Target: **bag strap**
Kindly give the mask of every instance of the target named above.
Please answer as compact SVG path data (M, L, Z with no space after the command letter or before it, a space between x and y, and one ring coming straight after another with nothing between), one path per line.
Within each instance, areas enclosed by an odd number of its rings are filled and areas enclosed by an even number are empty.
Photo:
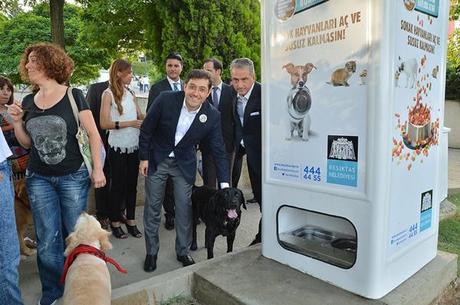
M78 126L80 126L80 123L78 115L78 110L72 91L72 87L69 86L67 90L67 94L71 105L74 116Z

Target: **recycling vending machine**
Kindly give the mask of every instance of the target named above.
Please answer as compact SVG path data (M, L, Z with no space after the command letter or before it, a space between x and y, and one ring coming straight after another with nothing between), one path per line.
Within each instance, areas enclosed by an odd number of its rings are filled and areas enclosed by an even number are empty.
M262 254L268 257L367 298L379 299L410 277L436 256L440 199L438 194L440 177L447 171L446 164L440 162L440 131L443 127L447 29L449 2L445 0L261 0L263 27L262 76L263 92L263 235Z

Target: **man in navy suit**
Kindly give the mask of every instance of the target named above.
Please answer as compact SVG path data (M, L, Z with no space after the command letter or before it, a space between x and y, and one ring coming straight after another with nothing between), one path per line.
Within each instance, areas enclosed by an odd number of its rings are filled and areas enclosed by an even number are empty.
M223 69L222 63L218 60L214 58L209 58L204 61L203 69L210 72L212 84L211 93L207 98L207 102L213 105L221 114L221 127L230 169L232 168L231 165L235 146L234 141L234 126L232 102L236 93L235 92L232 87L224 83L221 78L221 74ZM200 143L200 149L202 154L203 168L203 183L212 188L216 189L216 171L214 161L211 153L206 143Z
M161 92L166 91L182 91L184 86L180 77L183 67L183 59L179 53L171 52L166 58L165 62L166 78L163 79L154 84L149 91L147 108L147 112ZM168 179L163 203L163 207L165 212L165 228L168 230L174 230L174 223L175 213L174 204L173 185L171 179Z
M240 58L232 61L230 68L232 84L238 95L234 99L233 103L235 127L235 141L237 154L243 155L247 154L247 161L249 176L255 198L259 204L260 209L262 212L262 201L261 182L262 176L261 153L261 87L260 83L256 82L256 76L253 61L247 58ZM259 231L250 245L253 245L261 242L261 222L259 222Z
M188 76L184 88L184 92L162 92L148 112L141 127L139 142L140 163L139 168L140 173L146 177L145 185L146 197L144 209L144 221L146 248L146 256L144 267L145 272L153 272L156 268L156 262L159 245L158 229L161 221L161 205L164 194L166 181L169 177L173 180L176 211L176 242L175 247L177 258L185 267L195 263L189 253L191 242L192 211L191 194L196 175L196 145L203 141L207 142L216 164L217 175L221 188L228 187L229 175L228 163L221 131L220 113L208 103L204 103L210 92L211 80L209 73L203 70L192 70Z

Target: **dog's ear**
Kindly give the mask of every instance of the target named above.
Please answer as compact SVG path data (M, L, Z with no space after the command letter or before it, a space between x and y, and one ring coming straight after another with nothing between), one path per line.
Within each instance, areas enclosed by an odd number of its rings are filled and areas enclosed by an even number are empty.
M106 251L112 249L112 245L109 240L109 237L111 233L105 230L101 230L99 241L101 246L101 250L105 252Z
M307 63L306 65L305 63L304 69L306 74L308 74L314 69L312 68L317 69L316 66L315 66L311 63Z
M242 191L238 189L239 193L240 193L241 203L244 209L247 210L246 204L245 203L246 201Z
M64 253L64 256L68 256L78 245L77 233L75 232L73 232L67 237L65 241L67 246Z
M291 63L289 63L285 65L281 68L286 69L286 71L290 74L294 72L295 72L294 65Z

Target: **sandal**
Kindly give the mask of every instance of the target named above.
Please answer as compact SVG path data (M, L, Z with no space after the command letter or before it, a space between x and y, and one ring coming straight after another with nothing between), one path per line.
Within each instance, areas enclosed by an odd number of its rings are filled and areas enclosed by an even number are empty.
M119 239L126 239L128 236L123 230L120 225L118 228L111 225L110 226L112 231L112 235Z
M138 229L136 225L131 225L133 226L126 224L126 226L128 233L132 235L133 237L140 238L142 237L142 234Z

